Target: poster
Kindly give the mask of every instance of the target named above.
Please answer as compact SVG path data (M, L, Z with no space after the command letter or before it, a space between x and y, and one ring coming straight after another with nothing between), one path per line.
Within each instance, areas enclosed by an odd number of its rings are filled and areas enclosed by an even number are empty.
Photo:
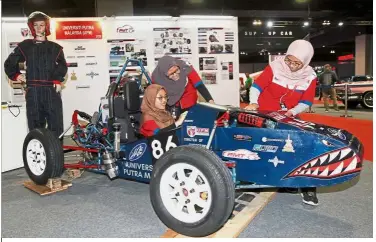
M134 59L141 60L145 68L148 66L147 59L147 44L145 40L135 39L111 39L107 40L108 46L109 60L109 64L110 82L114 81L119 74L123 66L128 59ZM130 67L135 66L139 66L135 63L129 63L128 66Z
M55 27L56 25L56 38L57 40L66 39L102 39L102 27L100 21L57 21Z
M198 42L199 54L234 54L234 33L231 29L217 28L198 28Z
M166 54L192 54L192 35L189 29L185 28L153 28L154 38L154 55L157 57L163 56Z
M220 66L221 79L224 80L232 80L234 79L233 62L223 61L222 61Z
M201 72L201 78L204 84L207 85L213 84L217 84L217 72Z
M217 70L217 58L215 57L200 57L199 60L200 71L207 70Z

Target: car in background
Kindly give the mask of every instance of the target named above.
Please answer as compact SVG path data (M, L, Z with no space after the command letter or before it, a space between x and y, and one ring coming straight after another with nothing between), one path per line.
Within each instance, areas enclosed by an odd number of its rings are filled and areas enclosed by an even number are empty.
M373 109L373 78L370 76L351 76L353 77L346 78L341 82L334 85L336 91L338 100L340 100L345 104L346 94L345 92L346 88L347 83L347 102L348 108L356 108L360 104L365 108L369 109Z
M345 82L350 83L357 82L372 81L373 79L373 77L368 75L354 75L356 76L351 76L342 78L336 83L347 83Z

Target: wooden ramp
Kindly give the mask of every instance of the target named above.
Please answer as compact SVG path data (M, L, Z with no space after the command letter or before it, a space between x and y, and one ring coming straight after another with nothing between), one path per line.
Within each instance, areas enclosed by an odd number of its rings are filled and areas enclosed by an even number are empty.
M38 185L33 182L34 181L29 180L24 182L23 185L27 188L37 193L42 196L54 193L68 189L72 184L71 182L61 179L49 179L46 185Z
M215 233L205 237L206 238L234 238L238 237L240 233L244 230L253 219L266 205L273 198L277 191L269 191L267 192L243 192L237 195L235 200L235 204L233 212L230 218L224 226L220 230ZM169 228L160 238L190 238L190 237L179 234Z

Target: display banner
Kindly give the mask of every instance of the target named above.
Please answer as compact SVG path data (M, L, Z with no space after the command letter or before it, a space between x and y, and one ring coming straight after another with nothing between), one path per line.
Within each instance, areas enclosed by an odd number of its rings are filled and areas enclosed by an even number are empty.
M57 22L56 23L56 39L102 39L102 27L100 22L98 21L59 21Z

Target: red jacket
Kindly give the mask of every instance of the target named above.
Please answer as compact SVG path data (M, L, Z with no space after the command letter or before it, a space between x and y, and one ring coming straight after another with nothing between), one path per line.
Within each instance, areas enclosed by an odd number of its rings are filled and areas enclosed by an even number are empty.
M184 93L183 93L181 98L177 104L175 105L180 105L181 109L185 109L189 108L193 106L197 103L198 97L197 91L196 87L197 87L202 84L203 84L200 77L192 65L191 68L191 72L187 75L187 79L188 81L185 87ZM151 83L155 83L153 79Z
M294 107L299 103L304 103L310 106L312 105L315 93L317 78L316 74L314 72L311 78L305 83L301 84L297 86L288 86L288 83L285 83L281 80L276 79L270 66L268 65L264 70L260 76L256 79L252 86L260 91L260 95L258 99L259 110L277 111L282 109L281 108L280 102L284 103L287 109L290 109Z

